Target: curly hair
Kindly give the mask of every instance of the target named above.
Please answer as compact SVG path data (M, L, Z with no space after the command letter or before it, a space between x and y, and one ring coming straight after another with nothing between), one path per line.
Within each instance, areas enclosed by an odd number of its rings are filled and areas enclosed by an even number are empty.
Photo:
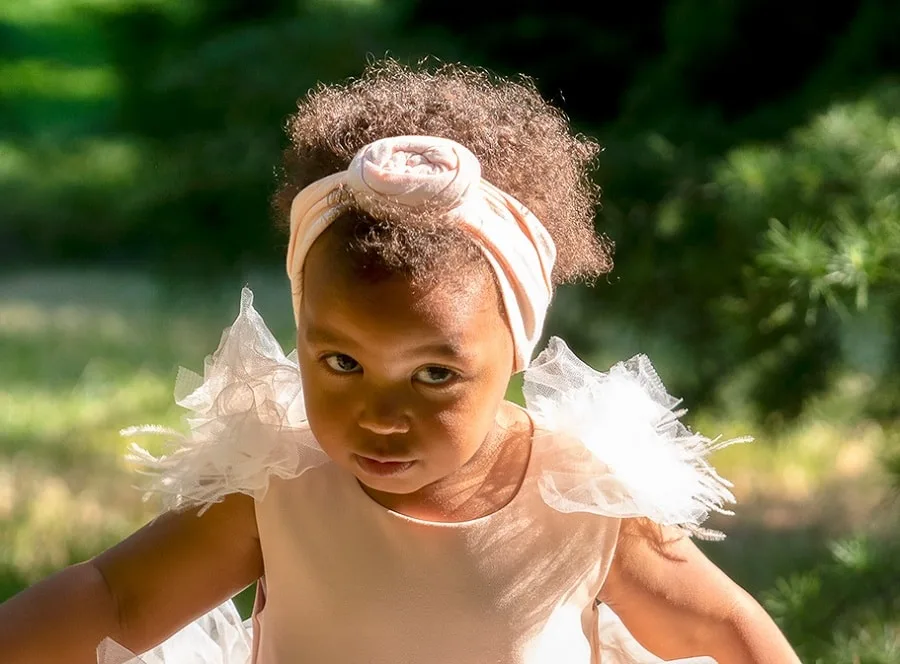
M553 273L554 284L592 279L612 269L612 243L594 233L594 214L599 201L599 189L591 177L590 168L600 149L596 142L573 132L565 115L543 99L530 79L523 77L518 81L501 78L485 70L462 65L421 62L415 68L387 59L368 64L361 77L341 84L319 85L298 102L298 111L288 119L286 130L291 143L284 153L273 205L280 224L288 227L291 200L304 187L325 176L347 168L354 155L365 145L380 138L402 135L431 135L452 139L470 149L481 160L483 177L527 206L547 228L557 246L557 261ZM336 220L331 229L358 265L373 264L412 275L448 268L448 260L463 263L484 260L465 234L431 223L405 223L375 219L356 209Z

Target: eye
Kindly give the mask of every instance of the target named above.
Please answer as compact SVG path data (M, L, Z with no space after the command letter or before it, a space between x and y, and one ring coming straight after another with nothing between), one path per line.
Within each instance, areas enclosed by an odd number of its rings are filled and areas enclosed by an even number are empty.
M351 357L347 355L338 353L329 355L323 358L328 367L337 373L345 374L357 372L360 368L359 363Z
M415 378L421 382L430 385L441 385L447 383L456 377L457 373L450 369L438 366L430 366L419 371L415 374Z

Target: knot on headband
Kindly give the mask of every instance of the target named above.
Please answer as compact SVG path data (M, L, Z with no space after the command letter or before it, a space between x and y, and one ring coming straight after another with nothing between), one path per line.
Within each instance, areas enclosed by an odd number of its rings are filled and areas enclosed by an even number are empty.
M322 178L303 189L293 200L291 210L291 234L287 255L287 270L292 286L295 319L298 323L302 296L302 272L307 253L314 242L350 204L335 193L347 192L355 205L377 219L392 206L434 210L444 222L465 230L480 249L494 272L503 301L515 348L514 371L525 370L539 339L552 295L551 274L556 255L553 239L537 218L521 203L482 178L480 162L470 150L450 139L425 136L400 136L378 140L364 147L356 154L347 170Z
M479 186L481 179L481 165L476 156L465 147L451 140L435 137L403 136L378 140L359 151L352 161L347 171L346 186L360 205L365 206L366 200L384 201L394 205L416 208L425 206L440 209L449 209L459 204L469 192Z

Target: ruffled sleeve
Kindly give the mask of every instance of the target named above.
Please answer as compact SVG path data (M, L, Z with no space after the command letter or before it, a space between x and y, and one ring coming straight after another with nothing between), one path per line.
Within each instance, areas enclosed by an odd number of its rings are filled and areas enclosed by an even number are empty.
M597 372L577 358L561 339L554 338L524 373L524 394L527 407L540 428L575 442L584 454L581 463L544 467L539 480L542 497L551 507L563 512L587 512L619 518L646 517L661 525L677 526L702 539L723 539L724 534L701 527L711 513L732 514L724 505L734 502L730 483L718 475L707 459L709 453L733 443L750 441L749 437L717 441L692 432L678 419L686 411L676 410L680 401L668 394L647 356L640 355L614 366L606 373Z
M166 508L198 505L206 508L229 494L239 492L261 500L272 476L289 479L327 460L308 428L296 352L287 357L253 306L253 293L245 287L241 294L240 313L232 325L224 331L218 349L206 359L203 377L181 368L176 379L175 402L190 411L185 420L187 433L148 424L123 430L122 435L152 434L169 436L166 454L157 457L133 442L128 459L152 479L147 496L160 495Z

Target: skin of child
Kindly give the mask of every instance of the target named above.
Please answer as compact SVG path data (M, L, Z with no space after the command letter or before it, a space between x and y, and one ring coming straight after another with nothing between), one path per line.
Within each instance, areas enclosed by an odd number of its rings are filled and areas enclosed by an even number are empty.
M512 497L529 461L531 424L525 411L504 401L514 357L512 337L502 311L498 291L488 270L471 269L417 287L400 275L383 275L372 283L362 282L347 261L334 260L341 252L326 235L325 242L316 242L306 260L297 344L306 407L311 429L329 457L357 478L366 492L380 504L413 517L431 521L468 520L496 510Z
M431 287L414 286L400 276L368 282L355 279L321 237L310 251L304 273L303 313L297 339L309 424L329 457L357 478L370 496L382 505L419 518L450 521L473 518L499 509L513 497L525 471L530 449L530 423L525 412L503 400L512 365L512 341L493 281L480 270L462 272ZM252 498L234 494L198 518L195 510L167 513L93 560L60 572L0 606L0 649L9 664L94 664L94 647L107 634L137 653L152 647L180 627L264 574ZM599 599L613 608L636 638L649 650L666 659L710 654L722 664L799 663L786 640L761 607L677 531L659 528L641 519L623 521L611 569Z

